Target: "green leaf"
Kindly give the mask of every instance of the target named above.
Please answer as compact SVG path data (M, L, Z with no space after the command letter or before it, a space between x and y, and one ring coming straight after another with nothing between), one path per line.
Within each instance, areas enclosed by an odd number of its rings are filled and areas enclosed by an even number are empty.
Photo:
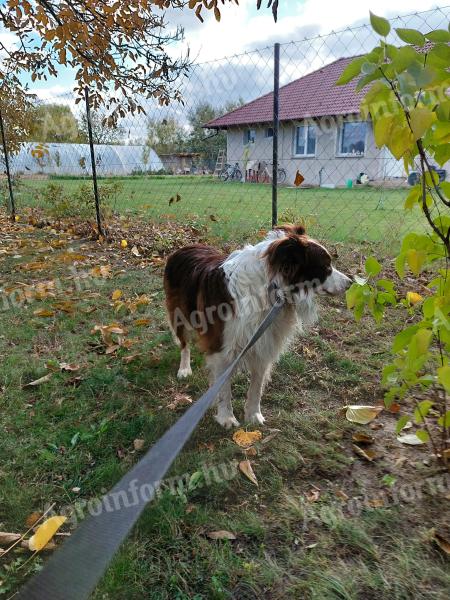
M450 366L444 366L437 369L438 379L439 383L444 387L447 392L450 392Z
M411 110L410 113L411 126L415 140L421 139L436 119L435 113L429 109L424 107L419 107Z
M411 210L417 205L422 193L420 187L421 186L414 186L407 197L405 202L404 207L407 210Z
M381 36L386 37L389 33L391 29L389 21L382 17L376 15L370 12L370 19L371 25L375 32Z
M392 61L390 66L392 67L392 71L395 73L401 73L410 67L415 63L421 61L421 56L415 51L413 47L409 46L404 46L399 48L398 52L395 57Z
M396 294L395 289L395 287L393 281L385 279L381 279L377 281L377 285L378 287L382 287L384 289L388 292L394 295Z
M421 272L422 268L426 261L426 256L424 252L413 248L408 250L406 254L406 259L409 266L414 275L418 276Z
M390 138L391 130L397 118L393 115L384 115L376 120L374 126L374 133L375 141L376 145L380 148L387 144Z
M414 412L414 416L415 420L418 424L423 422L425 417L428 415L429 411L433 405L433 402L426 400L420 402L418 406L415 410Z
M405 269L406 253L402 252L396 257L395 264L396 271L402 280L405 276Z
M447 411L445 414L438 419L438 424L442 427L449 428L450 426L450 411Z
M410 342L413 336L418 332L419 326L417 325L412 325L403 330L396 335L393 342L392 349L393 353L398 353L399 351L404 349Z
M428 442L430 438L430 437L427 431L423 430L418 430L415 432L418 439L424 443Z
M376 258L372 257L368 257L365 263L365 271L368 276L375 276L379 274L381 272L382 268L381 264L378 262Z
M406 43L418 46L422 46L425 44L426 40L423 34L418 31L414 29L402 28L397 28L395 30L399 38Z
M438 29L433 31L432 31L427 34L425 34L425 37L429 40L433 42L441 43L445 43L450 42L450 32L447 30L442 29Z
M402 415L398 420L396 426L396 434L398 434L403 430L407 423L408 423L409 419L408 415Z
M363 293L362 286L356 284L352 284L352 286L348 289L346 293L346 297L347 305L348 309L353 309L356 305L358 301L362 298Z
M422 356L426 354L430 345L433 333L427 329L420 329L414 336L412 342L414 342L416 352L415 352L417 356ZM413 349L412 348L413 344L411 342L409 350Z
M346 67L337 81L335 85L344 85L348 83L361 74L361 70L362 66L366 61L366 57L364 55L363 57L359 57L354 60Z

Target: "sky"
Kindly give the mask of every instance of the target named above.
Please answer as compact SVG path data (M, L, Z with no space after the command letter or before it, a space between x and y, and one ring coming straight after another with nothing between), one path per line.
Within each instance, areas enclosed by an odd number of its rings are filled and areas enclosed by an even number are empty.
M270 9L256 10L256 0L240 0L240 6L231 5L222 7L222 20L218 24L211 13L205 13L205 22L201 23L189 9L167 11L166 17L169 24L174 27L181 24L185 30L185 42L170 50L171 54L183 53L189 48L191 58L201 62L213 61L226 56L238 54L257 48L273 45L276 41L285 42L304 39L355 26L368 21L369 10L372 8L376 14L388 17L428 10L436 6L436 2L426 0L360 0L344 4L335 0L280 0L278 24L274 23ZM58 78L35 84L31 87L41 98L46 99L70 91L73 83L73 72L68 69L60 69ZM0 41L13 44L13 36L0 30Z

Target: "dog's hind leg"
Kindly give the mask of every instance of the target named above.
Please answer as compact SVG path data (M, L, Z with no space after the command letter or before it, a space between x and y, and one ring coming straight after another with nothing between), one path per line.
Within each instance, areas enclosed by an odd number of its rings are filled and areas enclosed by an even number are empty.
M235 417L233 412L231 390L231 380L229 379L224 386L218 396L216 404L217 408L217 412L215 419L218 423L227 429L234 427L238 427L239 423ZM210 375L210 385L212 385L216 380L226 369L228 365L221 357L219 353L208 356L207 363Z
M250 364L250 385L245 406L245 421L253 424L264 425L265 420L261 412L261 397L266 384L269 381L272 365L267 366L263 365L257 360L252 360Z
M190 359L189 332L185 323L184 317L179 309L174 310L168 303L168 317L169 323L174 339L179 345L181 349L181 353L180 364L177 376L180 380L189 377L192 373Z
M188 342L184 339L182 342L180 339L181 349L181 355L180 364L177 376L180 380L188 377L193 374L192 373L190 361L190 347Z

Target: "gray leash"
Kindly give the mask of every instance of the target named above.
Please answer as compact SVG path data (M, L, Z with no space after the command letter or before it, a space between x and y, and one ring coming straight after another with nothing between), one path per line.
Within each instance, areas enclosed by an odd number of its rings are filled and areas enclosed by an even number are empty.
M22 589L17 596L17 600L87 600L100 580L121 545L128 535L146 506L154 497L160 483L175 459L191 436L200 421L235 369L242 357L252 348L274 321L284 306L284 299L276 290L275 286L270 286L269 291L270 296L275 291L275 298L271 309L249 342L233 362L208 390L153 446L147 453L98 503L95 516L91 515L77 528L73 534L47 562L42 571L33 577ZM116 507L120 501L120 507Z

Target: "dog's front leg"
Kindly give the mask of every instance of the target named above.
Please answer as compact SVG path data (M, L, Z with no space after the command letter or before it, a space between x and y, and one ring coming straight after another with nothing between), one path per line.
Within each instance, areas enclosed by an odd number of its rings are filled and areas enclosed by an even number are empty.
M217 406L217 412L215 419L219 424L228 429L232 427L238 427L239 423L235 417L233 412L231 390L231 382L229 379L222 389L218 396L216 404ZM219 376L224 372L228 365L221 359L219 355L213 355L207 359L210 376L210 384L212 385Z
M250 385L245 406L245 421L251 423L260 425L264 424L265 420L261 412L261 397L265 386L270 377L271 367L263 368L256 359L250 367Z

